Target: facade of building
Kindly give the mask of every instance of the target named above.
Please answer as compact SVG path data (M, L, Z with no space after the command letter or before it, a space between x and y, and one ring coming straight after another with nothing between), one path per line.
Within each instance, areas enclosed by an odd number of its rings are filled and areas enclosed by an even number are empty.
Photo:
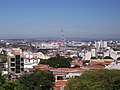
M19 48L15 48L17 49L12 49L12 52L8 54L8 71L10 74L17 75L22 74L24 71L24 57L22 53L22 50Z

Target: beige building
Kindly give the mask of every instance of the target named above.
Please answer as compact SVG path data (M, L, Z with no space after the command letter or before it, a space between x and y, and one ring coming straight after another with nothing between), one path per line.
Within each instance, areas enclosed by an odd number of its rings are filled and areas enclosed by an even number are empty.
M8 72L13 75L18 75L23 73L24 71L24 58L22 52L22 50L18 48L14 49L12 49L12 50L8 55Z

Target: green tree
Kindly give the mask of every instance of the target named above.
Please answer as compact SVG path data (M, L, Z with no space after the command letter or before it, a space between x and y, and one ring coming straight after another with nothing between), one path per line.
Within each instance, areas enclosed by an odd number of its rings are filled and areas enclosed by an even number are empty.
M5 68L4 65L4 63L8 62L7 61L7 55L5 54L0 54L0 66L1 68Z
M2 68L0 66L0 78L2 74Z
M14 87L15 87L14 83L9 80L8 79L5 75L2 75L2 69L0 67L0 90L15 90Z
M50 90L50 87L51 89L54 85L53 82L55 81L53 73L49 71L42 71L38 70L34 72L30 74L31 73L27 74L26 74L20 77L16 82L17 87L15 88L18 90Z
M83 73L81 76L73 78L69 80L66 87L65 86L65 90L120 90L120 71L118 70L111 70L103 69L99 69L95 70L97 69L91 69L93 70L89 70L84 72Z
M61 56L56 56L58 57L53 57L47 60L42 60L41 59L40 64L46 64L51 66L49 67L60 68L66 68L70 67L70 61L73 61L69 58L65 58Z
M7 55L5 54L0 54L0 62L5 63L6 63L7 59Z

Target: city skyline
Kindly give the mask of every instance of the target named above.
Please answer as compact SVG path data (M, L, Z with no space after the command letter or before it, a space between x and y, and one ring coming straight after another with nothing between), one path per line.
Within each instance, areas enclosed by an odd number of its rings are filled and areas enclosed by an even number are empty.
M11 1L7 0L5 1L1 0L0 3L0 13L1 11L0 18L0 38L32 38L53 37L60 37L60 32L63 28L65 37L74 38L87 38L112 39L120 39L120 9L120 1L118 0L50 0L43 0L45 1L39 0L19 0L21 1L13 0Z

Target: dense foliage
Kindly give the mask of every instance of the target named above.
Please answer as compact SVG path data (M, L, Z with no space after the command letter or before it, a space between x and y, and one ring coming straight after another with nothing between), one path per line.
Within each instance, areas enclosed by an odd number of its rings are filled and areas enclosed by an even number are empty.
M53 73L49 71L43 71L37 70L39 71L35 71L35 72L30 74L26 74L20 77L16 82L16 89L19 90L50 90L50 87L51 89L54 85L53 82L55 81Z
M14 89L15 85L14 82L12 82L9 80L8 79L5 75L2 75L2 69L0 67L0 90L16 90Z
M60 68L66 68L70 67L70 61L72 61L71 58L65 58L61 56L56 56L58 57L53 57L47 60L42 60L41 58L40 64L46 64L51 66L49 67Z
M5 54L0 54L0 62L2 63L6 63L7 59L7 55Z
M30 73L22 75L19 79L12 81L9 80L9 78L8 80L6 76L1 76L1 72L0 75L0 90L49 90L54 86L53 82L55 81L53 73L49 71L43 71L37 70L37 71Z
M66 87L65 86L65 90L119 90L120 88L120 72L119 70L115 70L99 69L92 69L94 70L89 70L84 72L80 77L76 77L69 80Z

